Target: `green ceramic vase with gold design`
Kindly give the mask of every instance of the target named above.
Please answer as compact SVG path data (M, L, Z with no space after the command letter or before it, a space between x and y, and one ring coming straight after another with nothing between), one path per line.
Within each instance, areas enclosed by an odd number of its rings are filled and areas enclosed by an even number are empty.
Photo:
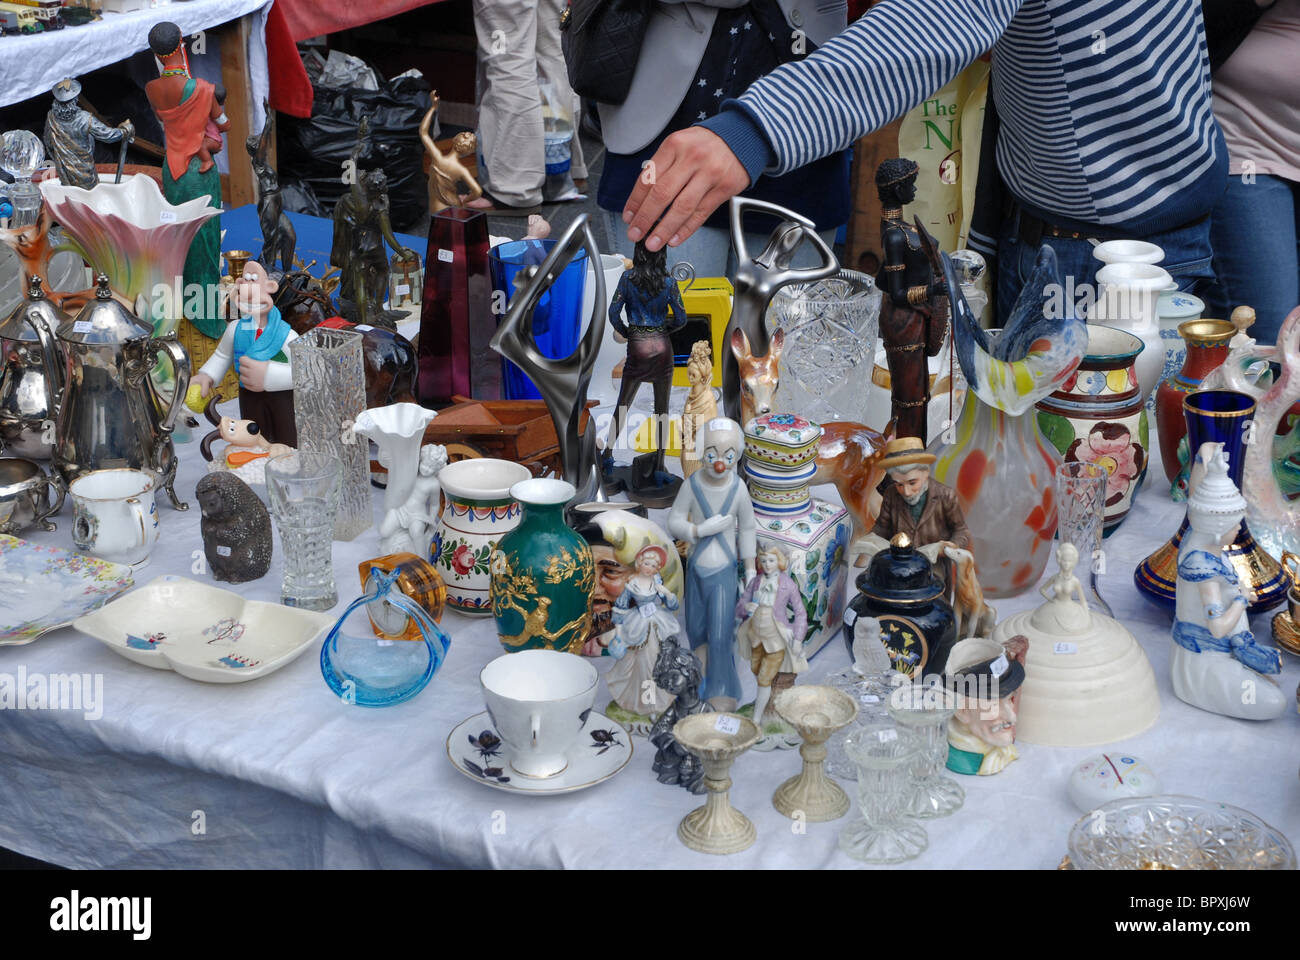
M501 539L490 560L492 609L501 643L508 652L530 649L550 649L580 654L591 630L589 607L594 585L594 562L588 543L565 523L564 507L577 493L572 484L556 479L530 479L514 484L509 493L524 507L520 525Z

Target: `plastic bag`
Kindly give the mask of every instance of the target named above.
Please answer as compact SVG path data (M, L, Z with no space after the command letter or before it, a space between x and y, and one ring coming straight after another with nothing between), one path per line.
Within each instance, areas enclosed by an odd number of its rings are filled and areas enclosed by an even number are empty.
M344 181L345 163L351 157L362 117L369 117L369 132L358 165L360 171L382 167L387 177L392 228L401 232L420 221L428 211L427 181L423 168L424 150L417 130L429 103L429 83L421 76L410 72L392 80L379 79L376 91L315 85L312 116L305 120L282 115L279 145L280 174L285 181L300 180L315 195L327 217L348 186Z

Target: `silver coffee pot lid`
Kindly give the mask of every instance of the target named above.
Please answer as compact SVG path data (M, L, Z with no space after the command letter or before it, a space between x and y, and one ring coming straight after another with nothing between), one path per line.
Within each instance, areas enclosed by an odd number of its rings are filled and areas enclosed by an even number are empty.
M30 324L42 323L52 335L68 320L67 315L45 296L42 278L34 275L30 277L26 297L0 324L0 339L33 343L40 341L38 335Z
M101 273L96 280L95 298L86 304L75 317L64 322L57 330L57 337L63 341L82 344L120 344L153 336L153 326L137 317L113 297L107 276Z

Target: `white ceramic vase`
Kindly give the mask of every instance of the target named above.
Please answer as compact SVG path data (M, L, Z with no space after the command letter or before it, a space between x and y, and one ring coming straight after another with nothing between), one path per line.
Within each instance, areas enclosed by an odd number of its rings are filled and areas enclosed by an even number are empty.
M1104 265L1115 263L1159 264L1163 262L1165 253L1161 247L1147 241L1128 239L1117 239L1100 243L1093 249L1093 256Z
M1159 382L1164 366L1164 349L1157 318L1157 302L1161 293L1171 288L1173 280L1163 268L1147 263L1118 262L1109 264L1097 271L1098 292L1088 322L1104 324L1128 331L1142 339L1145 348L1137 359L1136 369L1142 398L1149 398Z
M364 410L354 422L353 431L375 442L379 449L379 462L389 469L383 509L387 518L404 505L414 489L419 467L419 461L425 427L436 416L435 412L414 403L399 403ZM381 554L385 555L411 549L409 533L399 523L397 532L381 537Z

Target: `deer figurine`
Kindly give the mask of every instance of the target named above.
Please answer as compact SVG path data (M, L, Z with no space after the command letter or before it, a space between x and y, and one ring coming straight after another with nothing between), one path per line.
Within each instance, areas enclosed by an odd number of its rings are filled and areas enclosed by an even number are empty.
M873 527L882 502L877 488L884 478L884 470L878 466L888 440L893 438L896 426L892 420L882 433L862 424L848 421L824 422L813 485L833 483L853 520L855 538L866 535ZM770 352L764 357L753 357L748 338L742 330L737 329L732 332L730 347L738 365L743 422L747 423L755 417L772 412L775 395L779 382L779 359L784 343L784 332L780 328L772 334Z

